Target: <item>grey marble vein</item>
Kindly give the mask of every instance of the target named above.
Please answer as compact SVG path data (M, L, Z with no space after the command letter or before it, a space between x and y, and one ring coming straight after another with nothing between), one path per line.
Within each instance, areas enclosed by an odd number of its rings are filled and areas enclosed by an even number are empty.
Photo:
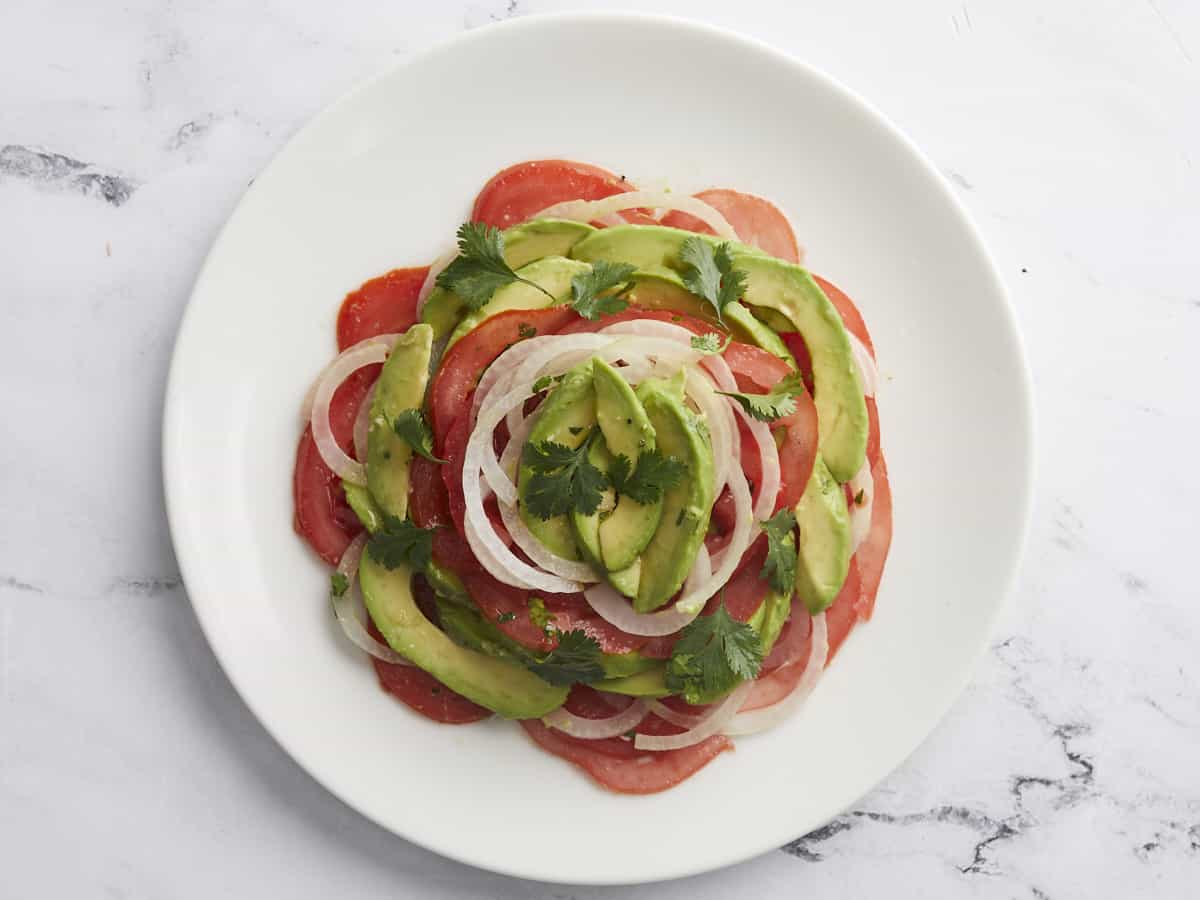
M119 207L129 200L138 187L137 182L119 174L99 169L91 164L65 155L30 146L10 144L0 148L0 178L14 178L50 188L71 191L99 199L112 206Z

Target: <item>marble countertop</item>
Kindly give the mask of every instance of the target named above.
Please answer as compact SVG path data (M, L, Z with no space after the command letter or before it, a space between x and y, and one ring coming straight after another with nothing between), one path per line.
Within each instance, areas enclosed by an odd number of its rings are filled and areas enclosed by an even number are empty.
M584 5L556 0L453 0L447 3L134 0L120 4L18 0L5 4L0 51L0 579L0 891L11 897L206 898L219 896L592 898L622 892L518 882L454 864L392 837L334 799L285 756L237 698L206 645L183 592L166 532L158 465L161 400L172 339L200 262L249 181L301 123L359 79L449 35L503 18ZM1188 0L857 3L811 0L784 14L776 2L658 1L640 7L699 18L764 38L818 65L868 97L921 145L959 192L988 239L1010 288L1033 367L1038 407L1039 483L1032 532L1014 596L971 686L917 753L852 811L776 852L712 875L628 891L628 895L678 898L915 896L941 898L1195 897L1200 883L1200 599L1192 573L1200 489L1195 463L1200 447L1200 7Z

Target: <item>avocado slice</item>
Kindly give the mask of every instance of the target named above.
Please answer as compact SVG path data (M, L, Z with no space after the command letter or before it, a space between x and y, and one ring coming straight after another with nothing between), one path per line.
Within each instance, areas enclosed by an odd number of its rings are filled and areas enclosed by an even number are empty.
M796 359L775 330L757 318L741 303L736 301L725 306L723 314L733 333L735 338L760 348L784 360L793 368L797 367Z
M752 313L762 310L781 316L802 334L813 362L814 394L820 425L819 447L831 473L840 483L849 480L860 468L865 457L868 423L866 408L846 329L837 311L806 270L734 242L734 265L746 273L747 285L743 300ZM678 267L678 249L692 233L658 226L624 225L603 229L575 244L570 253L574 258L590 261L601 259L632 264L642 269ZM717 244L715 238L703 237Z
M614 457L625 456L631 467L635 466L641 454L656 449L655 431L633 389L613 367L597 357L593 362L593 377L596 396L597 420L609 453ZM633 564L657 530L662 513L662 499L642 505L626 495L617 499L616 507L600 522L598 530L601 555L606 570L617 571L625 569Z
M651 612L665 604L680 588L694 562L695 556L707 530L714 500L712 486L713 455L707 432L701 421L684 403L685 371L681 370L669 380L650 378L640 384L636 392L655 432L658 448L664 455L677 457L686 465L686 471L677 485L664 491L659 526L641 556L641 576L633 608L640 613Z
M348 503L356 516L369 533L375 533L382 525L382 511L372 497L368 488L362 485L354 484L343 479L342 483Z
M592 372L593 361L589 359L567 372L560 381L548 394L536 414L538 418L531 431L527 443L535 444L550 441L576 449L587 439L596 421L596 403ZM530 513L526 501L532 469L522 460L518 475L519 514L534 536L553 553L567 559L579 559L579 552L571 525L567 514L544 520Z
M589 515L573 509L568 516L577 545L584 558L600 571L604 570L599 534L601 519L615 507L615 494L610 486L603 493L603 498L596 511ZM601 471L607 473L613 459L608 452L602 435L594 435L588 453L588 461Z
M660 660L654 660L655 665L642 672L622 677L603 680L590 685L598 690L630 696L660 698L671 694L665 683L666 664Z
M541 258L553 256L566 256L573 245L596 230L587 224L563 220L539 219L514 226L504 231L504 259L512 269L517 269ZM444 341L467 311L460 298L441 288L434 288L423 307L421 321L434 327L434 341Z
M576 275L590 271L590 265L558 256L541 258L516 270L518 275L542 288L557 300L553 302L538 288L523 282L514 282L497 289L487 304L480 309L466 314L454 329L449 338L447 349L485 320L502 312L518 309L538 309L564 302L570 294L572 280Z
M384 514L404 518L407 512L408 500L408 464L412 454L411 446L393 430L393 421L405 410L422 408L427 383L433 336L432 327L422 324L415 324L399 338L382 369L371 407L367 446L367 486L372 498Z
M794 510L799 530L798 561L796 573L796 592L814 616L831 605L844 583L853 551L852 531L844 492L818 453L809 481Z
M367 610L391 648L432 675L449 688L505 718L538 718L560 706L566 698L567 688L548 684L520 665L460 646L426 618L416 605L411 589L411 570L404 564L390 570L378 564L368 552L360 562L359 577Z

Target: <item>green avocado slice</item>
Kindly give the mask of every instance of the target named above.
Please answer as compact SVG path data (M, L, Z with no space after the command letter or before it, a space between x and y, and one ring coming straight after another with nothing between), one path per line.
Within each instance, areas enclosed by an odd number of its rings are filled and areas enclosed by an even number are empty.
M845 495L842 488L832 476L822 458L818 454L811 475L795 511L799 534L796 579L796 591L813 616L832 605L846 578L853 549L852 532Z
M371 497L383 513L403 519L407 513L409 480L408 476L412 447L393 430L393 421L405 410L422 408L428 379L433 333L429 325L415 324L399 338L382 369L371 406L367 446L367 484Z
M508 265L515 270L539 259L556 256L567 256L572 246L596 230L587 224L563 220L539 219L514 226L504 231L504 257ZM423 308L420 320L434 327L434 341L444 341L467 312L460 298L441 288L433 288Z
M746 274L747 284L743 301L753 313L767 313L775 322L780 317L803 336L813 364L814 394L820 425L819 446L830 472L840 483L849 480L860 468L865 457L868 423L866 408L846 329L833 305L807 271L800 267L765 255L760 251L734 243L734 265ZM690 232L658 226L621 225L603 229L575 244L570 252L574 258L591 262L601 259L629 263L641 269L679 268L678 251L684 240L694 236ZM717 243L716 238L702 238Z
M650 378L639 384L636 393L655 432L658 448L663 455L676 457L685 464L686 470L679 483L663 492L661 520L658 527L641 556L641 576L633 608L640 613L651 612L665 604L680 588L694 562L695 556L707 530L714 500L712 488L713 453L706 431L697 417L685 404L683 398L685 372L681 370L669 380Z

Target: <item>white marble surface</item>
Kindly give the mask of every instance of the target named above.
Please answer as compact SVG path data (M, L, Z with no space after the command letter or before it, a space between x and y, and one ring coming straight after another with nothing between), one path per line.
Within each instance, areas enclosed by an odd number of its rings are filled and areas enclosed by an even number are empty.
M582 5L554 0L431 3L195 0L7 0L0 16L0 727L0 895L7 897L597 897L619 892L515 882L445 861L379 830L330 796L286 758L236 697L204 642L181 587L165 529L158 464L160 407L171 341L199 264L248 181L306 119L358 79L444 37L491 20ZM773 3L659 2L643 6L707 20L765 38L822 67L866 95L908 132L945 172L982 227L1010 286L1033 365L1038 402L1039 488L1029 549L1009 608L971 687L917 754L851 812L819 832L732 870L628 893L676 898L917 896L942 898L1195 897L1200 889L1200 601L1195 579L1200 411L1200 7L1190 0L853 3L811 0L784 14Z

